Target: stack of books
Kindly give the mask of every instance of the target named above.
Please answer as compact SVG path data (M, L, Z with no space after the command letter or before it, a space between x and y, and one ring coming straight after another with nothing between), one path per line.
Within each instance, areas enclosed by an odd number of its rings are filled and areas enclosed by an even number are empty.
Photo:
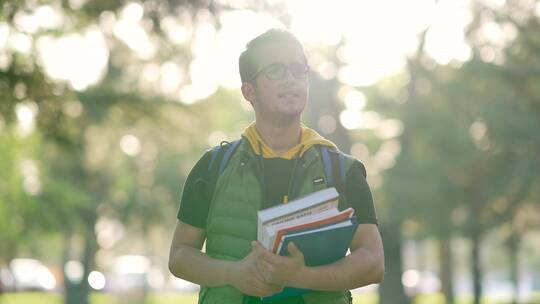
M283 256L289 255L287 248L288 242L292 242L303 252L306 266L318 266L332 263L344 257L347 252L357 227L356 219L353 215L355 210L349 208L342 211L338 210L339 195L335 188L326 188L285 204L262 210L258 212L258 241L268 250ZM310 291L291 288L285 288L283 292L263 299L266 303L287 297L304 293Z

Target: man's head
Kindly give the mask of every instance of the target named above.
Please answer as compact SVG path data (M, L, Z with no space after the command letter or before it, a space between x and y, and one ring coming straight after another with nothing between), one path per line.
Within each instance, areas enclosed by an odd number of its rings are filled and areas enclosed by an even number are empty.
M254 107L257 116L273 117L277 115L295 117L300 115L306 105L308 94L308 74L309 70L302 46L296 37L284 30L271 29L247 43L246 49L240 56L239 60L240 74L242 82L242 92L244 96Z

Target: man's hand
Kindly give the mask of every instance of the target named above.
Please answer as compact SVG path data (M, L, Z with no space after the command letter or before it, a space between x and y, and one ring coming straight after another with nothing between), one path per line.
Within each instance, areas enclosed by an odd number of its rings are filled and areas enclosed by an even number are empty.
M248 295L262 297L268 296L283 291L283 285L271 284L267 283L264 279L256 265L256 252L252 251L250 254L240 261L235 264L230 270L228 274L231 285L238 289L243 293Z
M303 254L296 246L293 242L290 242L287 247L290 254L291 255L286 257L277 255L265 249L260 243L253 241L252 246L253 250L256 254L256 263L259 273L261 273L265 282L282 286L293 286L294 278L297 275L306 267Z

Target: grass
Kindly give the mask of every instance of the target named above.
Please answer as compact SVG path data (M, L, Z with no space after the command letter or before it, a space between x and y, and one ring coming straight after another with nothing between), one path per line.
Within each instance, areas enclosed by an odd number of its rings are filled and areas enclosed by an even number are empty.
M23 293L11 293L0 296L0 304L63 304L63 296L60 294L47 293L31 292L25 292ZM174 294L150 294L148 297L148 301L144 304L193 304L197 303L197 294L182 294L176 293ZM90 297L90 304L133 304L144 303L144 302L133 297L123 295L121 296L111 294L97 293L92 293Z
M33 292L29 292L27 293L13 293L0 296L0 304L63 304L63 299L61 294L49 294ZM197 294L183 294L175 293L173 294L162 293L158 294L149 294L148 301L144 304L197 304ZM111 294L93 293L90 298L90 304L133 304L144 303L138 300L124 296L120 297ZM354 304L372 304L377 302L377 295L355 295L354 300Z
M197 294L165 293L154 293L150 294L146 303L124 296L118 296L110 294L96 293L92 293L90 299L90 304L154 304L193 304L197 303ZM33 292L25 293L11 293L0 296L0 304L63 304L63 299L61 294L57 294ZM444 300L442 294L435 294L431 295L423 295L419 296L415 299L414 304L444 304ZM373 304L378 303L378 296L375 294L353 294L353 304ZM472 297L460 298L457 304L467 304L472 303ZM501 304L505 302L486 299L484 299L481 304ZM536 303L540 302L540 293L535 293L529 303Z
M26 303L31 304L35 303L46 304L57 304L62 303L62 295L54 294L48 294L36 292L29 292L25 293L14 293L2 294L0 297L0 304L21 304Z
M29 292L27 293L13 293L0 296L0 304L63 304L63 298L61 294L40 293L34 292ZM145 304L193 304L197 303L197 294L151 294ZM90 297L90 304L122 304L127 303L131 304L144 303L144 302L133 297L112 295L113 294L93 293Z

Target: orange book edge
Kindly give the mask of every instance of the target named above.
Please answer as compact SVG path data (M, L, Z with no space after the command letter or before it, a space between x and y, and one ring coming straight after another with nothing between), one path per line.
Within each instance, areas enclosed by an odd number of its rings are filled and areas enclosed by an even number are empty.
M351 208L347 208L339 214L326 218L312 222L301 224L294 226L283 228L277 231L273 246L272 247L272 253L276 253L282 238L287 232L295 230L300 230L313 227L321 226L344 220L351 217L354 211L355 210Z

